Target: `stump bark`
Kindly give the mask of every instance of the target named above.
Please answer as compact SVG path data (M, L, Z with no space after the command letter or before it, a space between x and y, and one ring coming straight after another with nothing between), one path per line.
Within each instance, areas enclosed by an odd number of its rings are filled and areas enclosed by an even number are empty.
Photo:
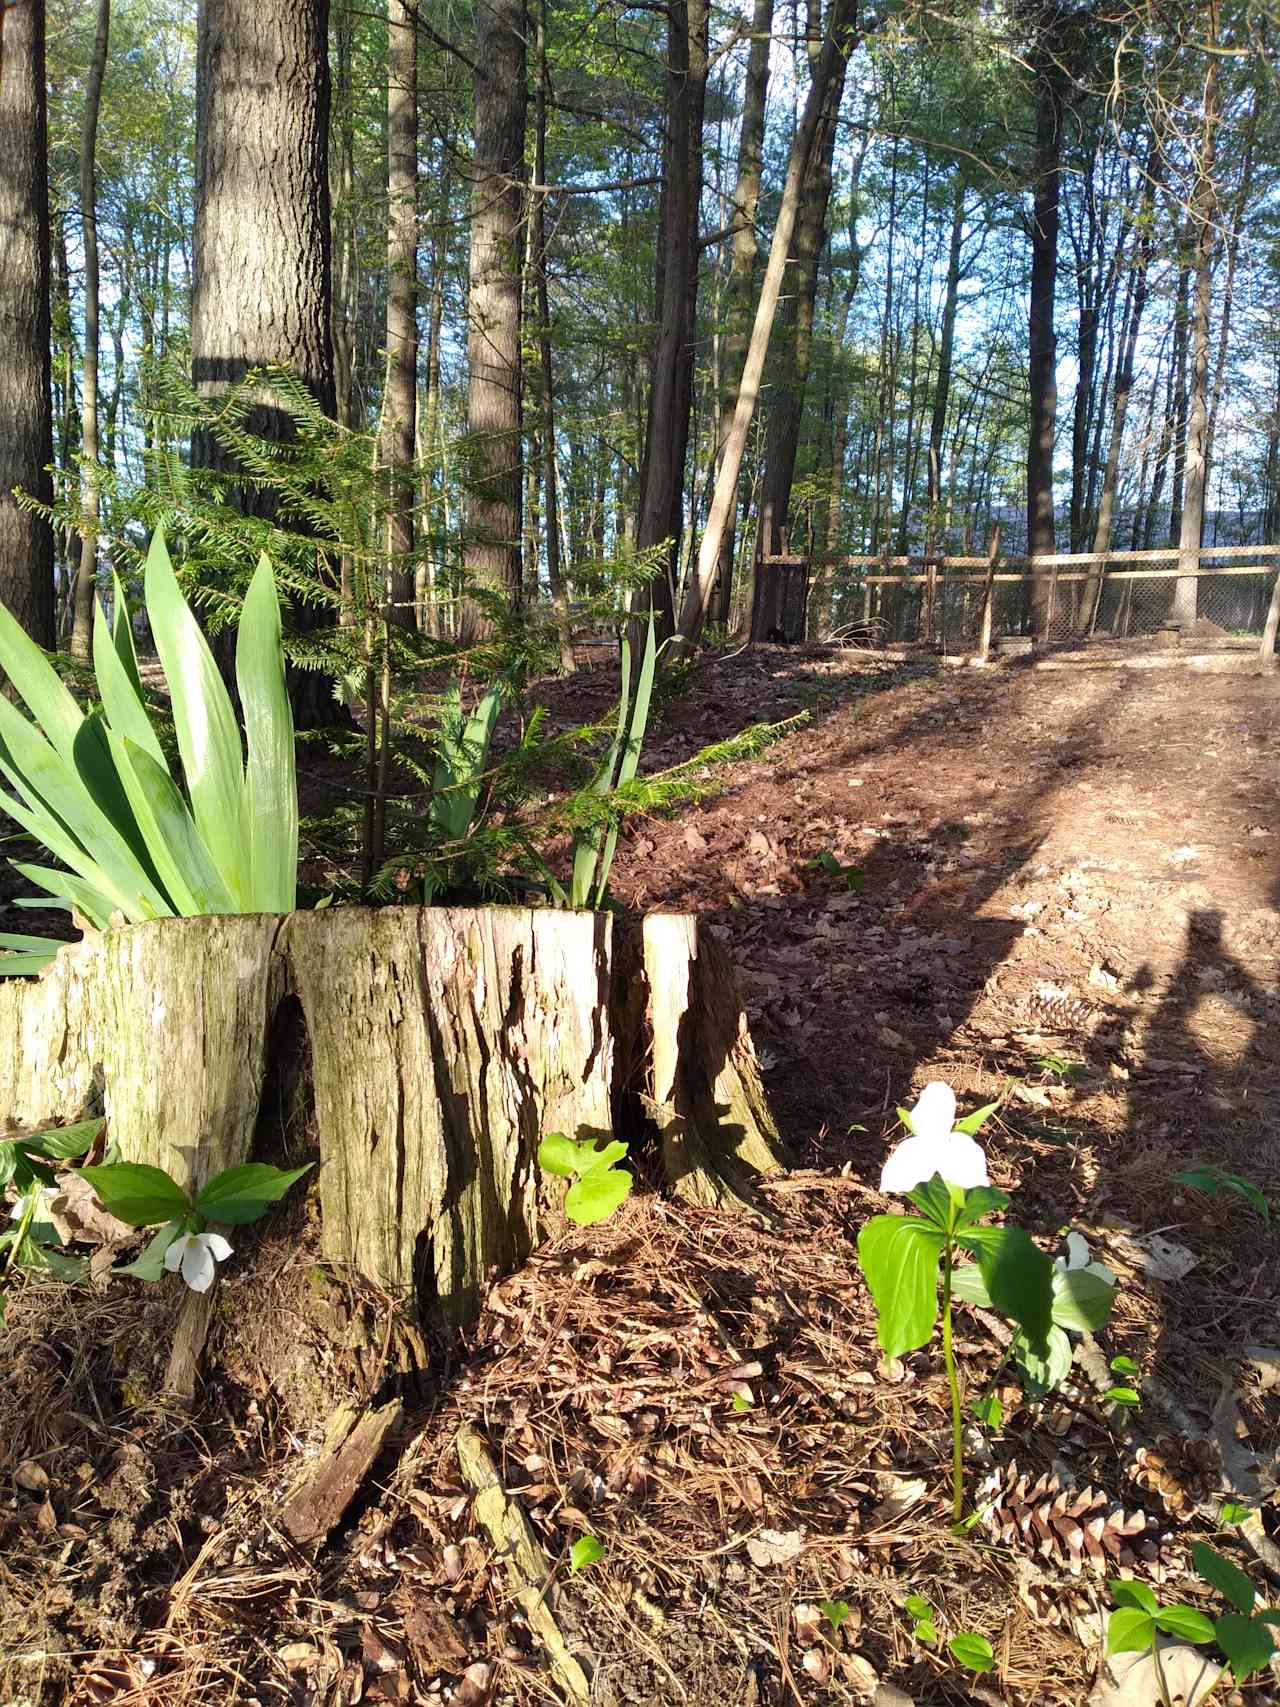
M436 1299L455 1321L472 1315L488 1275L520 1263L556 1216L564 1182L541 1177L536 1158L541 1137L556 1130L575 1138L641 1137L626 1118L627 1093L638 1093L659 1128L666 1171L673 1188L700 1203L748 1200L752 1179L782 1166L781 1151L727 957L691 917L655 914L634 937L607 915L512 908L344 908L308 913L172 920L127 926L67 947L40 979L0 982L0 1114L26 1130L104 1112L126 1157L163 1166L189 1186L252 1156L266 1085L295 1077L300 1063L279 1058L296 1048L313 1098L324 1255L392 1292ZM287 1000L298 1003L306 1027L277 1023Z

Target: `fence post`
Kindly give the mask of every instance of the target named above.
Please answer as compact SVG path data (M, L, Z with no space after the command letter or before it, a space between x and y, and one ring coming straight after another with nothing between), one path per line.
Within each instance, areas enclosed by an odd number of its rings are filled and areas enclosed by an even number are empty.
M1280 569L1278 569L1269 605L1260 648L1260 656L1267 661L1274 660L1278 630L1280 630Z
M996 521L991 535L983 597L982 616L978 652L979 661L986 664L989 660L992 635L994 575L1000 551L1000 524Z

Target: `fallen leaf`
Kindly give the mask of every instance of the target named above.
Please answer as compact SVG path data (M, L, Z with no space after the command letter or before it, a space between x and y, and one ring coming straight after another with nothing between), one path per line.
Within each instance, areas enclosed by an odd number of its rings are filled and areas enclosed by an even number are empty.
M1133 1245L1137 1263L1156 1279L1178 1282L1182 1280L1199 1262L1198 1256L1183 1246L1154 1233L1128 1241Z
M888 1486L889 1490L871 1514L870 1526L877 1527L895 1520L917 1504L927 1493L927 1483L922 1479L889 1477L882 1480L881 1486Z
M19 1488L28 1493L42 1493L50 1486L50 1479L46 1470L37 1461L26 1459L19 1463L13 1473L13 1480Z
M1113 1656L1103 1665L1096 1683L1088 1698L1087 1707L1159 1707L1163 1699L1153 1657L1149 1652ZM1178 1702L1180 1707L1194 1707L1205 1701L1221 1675L1222 1668L1194 1647L1161 1638L1159 1644L1160 1658L1169 1698Z
M106 1246L120 1246L137 1237L137 1231L103 1209L90 1182L79 1171L70 1171L58 1177L58 1192L48 1203L46 1215L64 1245L74 1241Z
M788 1564L800 1556L805 1547L805 1534L801 1529L784 1532L772 1529L762 1529L746 1541L746 1550L753 1563L760 1567Z

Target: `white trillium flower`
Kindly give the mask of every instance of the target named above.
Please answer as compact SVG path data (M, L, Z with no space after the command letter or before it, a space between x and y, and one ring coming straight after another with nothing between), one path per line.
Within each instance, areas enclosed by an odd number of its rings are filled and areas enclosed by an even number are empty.
M905 1194L939 1174L944 1181L965 1189L990 1185L984 1152L972 1136L955 1130L956 1100L954 1092L946 1083L934 1082L926 1086L911 1113L912 1135L895 1147L883 1169L880 1185L881 1192Z
M1104 1283L1113 1287L1117 1285L1117 1276L1105 1264L1091 1260L1090 1247L1082 1235L1072 1230L1066 1236L1067 1256L1054 1258L1054 1267L1062 1272L1083 1271L1091 1273Z
M48 1205L59 1193L56 1187L42 1185L31 1187L27 1192L18 1197L10 1211L10 1220L20 1221L31 1208L34 1219L40 1219L40 1211Z
M189 1288L199 1293L205 1293L213 1282L216 1263L224 1261L232 1254L232 1248L222 1235L205 1232L178 1236L164 1251L164 1266L170 1272L181 1272L182 1278Z

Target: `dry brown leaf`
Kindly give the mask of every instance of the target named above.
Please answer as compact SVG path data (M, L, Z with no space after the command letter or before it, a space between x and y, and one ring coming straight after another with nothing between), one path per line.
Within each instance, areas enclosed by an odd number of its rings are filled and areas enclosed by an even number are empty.
M803 1551L805 1544L805 1534L802 1530L781 1531L770 1529L762 1529L746 1541L746 1550L753 1563L762 1568L775 1565L783 1565L793 1562Z

